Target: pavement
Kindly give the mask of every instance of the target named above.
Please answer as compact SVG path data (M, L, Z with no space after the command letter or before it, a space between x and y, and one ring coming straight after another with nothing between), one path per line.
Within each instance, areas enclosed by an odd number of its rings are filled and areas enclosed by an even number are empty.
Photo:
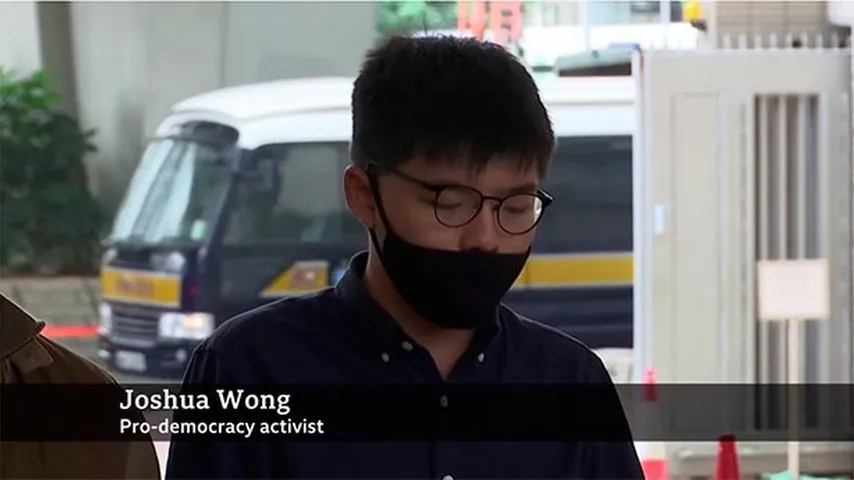
M58 338L54 340L61 344L107 368L98 356L97 343L94 338ZM120 383L174 383L174 380L168 379L135 375L109 370Z

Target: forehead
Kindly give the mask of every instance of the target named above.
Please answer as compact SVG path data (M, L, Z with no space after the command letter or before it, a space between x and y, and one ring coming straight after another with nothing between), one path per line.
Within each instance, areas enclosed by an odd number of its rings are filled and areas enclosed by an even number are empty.
M474 186L514 186L524 184L538 183L538 171L534 162L520 162L518 158L505 158L497 157L484 164L467 161L463 159L456 161L445 161L422 158L416 158L402 165L399 169L404 172L429 182L460 184Z

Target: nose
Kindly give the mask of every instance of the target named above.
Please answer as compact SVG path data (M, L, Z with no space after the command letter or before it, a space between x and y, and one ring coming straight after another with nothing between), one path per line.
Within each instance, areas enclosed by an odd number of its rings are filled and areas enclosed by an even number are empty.
M497 222L497 216L494 205L489 202L485 202L483 207L475 218L468 224L463 227L463 231L460 240L460 249L464 251L469 250L476 250L490 252L494 252L498 251L501 232Z

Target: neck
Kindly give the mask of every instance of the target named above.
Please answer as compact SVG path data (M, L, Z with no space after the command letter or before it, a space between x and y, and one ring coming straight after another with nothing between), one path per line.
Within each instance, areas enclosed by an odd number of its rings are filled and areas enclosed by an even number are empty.
M395 321L405 333L430 353L436 365L443 377L447 377L470 343L474 334L474 330L467 330L449 329L438 326L417 315L399 294L390 280L376 253L372 250L369 255L363 280L368 293Z

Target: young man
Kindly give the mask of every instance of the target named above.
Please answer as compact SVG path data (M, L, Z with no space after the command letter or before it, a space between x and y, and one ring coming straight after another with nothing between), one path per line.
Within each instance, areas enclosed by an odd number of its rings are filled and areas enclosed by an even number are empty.
M152 441L114 441L110 442L76 441L13 441L0 441L0 478L27 479L130 479L159 480L161 471ZM44 323L37 320L9 299L0 294L0 383L9 388L24 388L28 385L78 384L87 388L98 385L117 390L121 388L109 374L92 362L41 335ZM73 418L82 415L112 415L112 413L83 408L75 402L58 398L50 402L53 416ZM38 406L33 406L28 412L3 411L9 415L23 415L35 424L46 414ZM142 421L142 412L134 412L135 420ZM120 420L117 415L114 420L117 426Z
M369 232L370 250L354 256L349 269L336 287L308 297L286 299L231 319L194 353L184 384L424 384L459 383L516 384L529 383L572 384L587 381L612 386L606 368L593 352L569 336L515 314L499 303L526 263L538 222L553 199L538 187L546 173L555 142L550 121L530 74L513 56L497 45L462 38L394 38L367 54L353 91L352 164L343 176L347 205ZM632 442L536 444L460 443L329 444L176 442L172 444L166 478L496 478L643 478ZM607 414L625 419L621 409Z

